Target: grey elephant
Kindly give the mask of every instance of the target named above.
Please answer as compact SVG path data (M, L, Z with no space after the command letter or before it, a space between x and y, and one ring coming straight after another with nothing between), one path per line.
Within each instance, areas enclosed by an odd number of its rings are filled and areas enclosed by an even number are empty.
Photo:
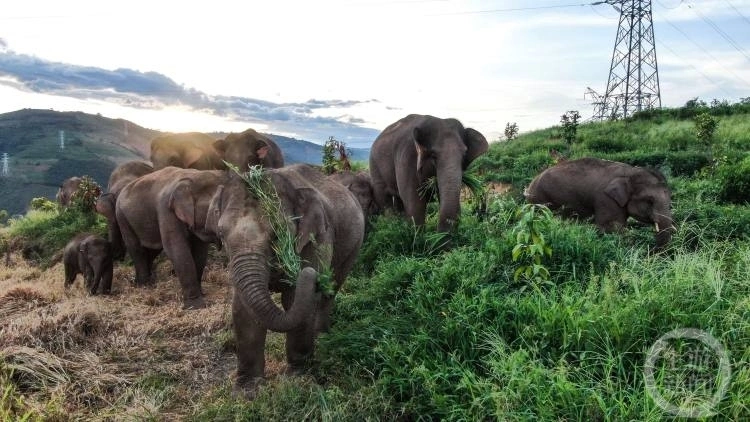
M108 227L108 234L109 240L112 244L113 256L115 260L120 260L124 258L125 252L125 248L115 214L116 210L115 206L117 198L120 192L127 184L140 177L154 171L153 167L148 163L140 161L131 161L122 164L115 168L111 174L108 182L107 193L100 196L97 200L95 210L106 218Z
M594 222L602 232L611 232L621 230L626 224L628 217L632 217L641 222L655 224L657 248L663 248L670 240L674 229L671 210L671 193L665 178L658 170L636 167L623 163L594 158L583 158L578 160L564 161L545 170L534 179L524 192L527 202L546 205L553 209L561 209L563 216L594 217Z
M73 195L75 193L82 181L82 177L70 177L62 182L60 186L56 195L56 199L60 206L65 207L69 206Z
M349 171L341 171L329 175L328 178L341 184L349 189L353 193L359 204L365 217L369 217L378 213L378 208L374 198L374 194L372 186L372 180L368 171L363 171L356 172Z
M126 249L133 261L136 273L135 284L141 286L153 283L153 261L163 249L170 260L181 285L184 308L200 308L205 306L201 291L201 280L206 261L209 244L217 240L215 235L206 230L205 222L210 199L217 187L226 177L226 171L216 170L208 171L167 167L142 176L129 183L120 191L115 204L116 219Z
M273 263L279 261L272 243L276 236L263 209L255 195L249 191L245 181L238 177L229 177L219 186L210 203L207 220L208 230L217 233L230 259L230 272L234 282L233 319L238 355L237 386L250 395L264 374L264 349L267 330L286 332L286 351L288 364L292 371L299 371L313 355L315 332L328 330L334 298L354 264L363 240L364 232L364 219L354 195L342 185L326 178L322 173L309 165L298 164L262 172L278 195L279 214L294 237L294 251L308 268L301 272L295 286L288 283ZM330 269L332 285L330 290L316 291L315 284L316 273L324 271ZM270 291L280 291L283 310L279 309L271 297Z
M488 150L488 144L484 136L474 129L466 128L456 119L443 119L425 115L412 114L405 117L389 126L377 137L372 146L370 154L370 171L376 203L380 209L390 208L403 209L407 218L412 219L418 226L424 224L427 203L429 198L420 195L420 188L429 178L436 176L440 206L439 211L438 230L442 232L450 231L456 223L460 212L460 195L463 173L472 161Z
M150 159L155 170L171 166L182 168L189 168L201 170L211 170L224 168L222 158L213 146L215 139L209 135L197 132L171 133L158 136L152 140L151 145Z
M215 149L222 158L229 163L237 167L242 171L246 171L250 166L257 165L267 168L279 168L284 166L284 158L281 150L275 142L271 138L256 131L251 128L239 133L234 133L230 134L224 139L215 141L213 145Z
M83 274L85 287L91 295L96 295L99 290L104 294L110 294L113 275L113 258L110 243L101 237L88 233L84 233L75 236L65 247L63 253L63 260L65 271L65 288L69 287L74 281L78 274Z

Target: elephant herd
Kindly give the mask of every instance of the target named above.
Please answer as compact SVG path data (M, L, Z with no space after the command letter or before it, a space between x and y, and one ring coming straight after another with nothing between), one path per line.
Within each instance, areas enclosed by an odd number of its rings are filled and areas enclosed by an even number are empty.
M369 172L347 172L326 176L313 166L304 164L284 165L283 153L271 139L251 129L218 141L201 133L169 134L155 138L151 145L151 164L133 161L120 165L111 174L106 192L98 199L95 209L107 219L109 241L84 233L73 238L64 250L65 286L70 285L78 272L84 274L86 289L92 294L111 291L112 263L128 254L133 262L137 287L155 284L153 262L162 250L170 260L180 284L184 309L205 307L201 284L210 243L225 251L234 288L232 315L237 347L237 387L251 396L264 373L264 349L267 330L286 333L287 362L291 371L300 371L313 354L316 333L328 331L335 296L353 267L363 241L367 216L393 208L418 225L424 224L428 199L419 189L430 178L436 178L439 204L438 231L453 231L459 219L462 176L469 164L488 149L488 142L480 132L463 126L458 120L411 114L387 127L375 140L370 153ZM657 244L666 244L672 229L669 192L661 173L592 158L564 162L541 173L524 193L530 202L543 203L583 217L592 216L601 230L610 231L623 227L628 216L658 225ZM277 196L279 214L294 240L294 252L301 260L303 269L298 273L296 283L279 270L275 228L257 192L248 188L246 179L227 168L226 162L244 171L250 166L263 166L263 176ZM322 292L317 283L319 273L330 270L333 288ZM281 308L271 299L271 291L281 292ZM57 198L70 197L65 181Z

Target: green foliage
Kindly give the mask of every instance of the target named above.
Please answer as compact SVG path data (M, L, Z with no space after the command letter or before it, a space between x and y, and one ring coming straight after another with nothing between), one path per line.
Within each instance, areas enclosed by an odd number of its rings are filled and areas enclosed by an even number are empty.
M89 176L85 175L81 178L81 182L76 190L72 195L70 201L70 207L77 209L82 212L87 213L94 213L96 202L102 192L101 187Z
M702 152L684 151L679 152L671 152L666 157L664 163L670 170L671 176L692 176L711 163L708 155Z
M30 203L30 209L33 210L50 212L57 211L58 207L57 203L54 202L44 197L38 197L32 199Z
M695 118L696 136L700 143L710 149L713 142L714 134L719 122L713 117L707 113L703 113L696 116Z
M512 251L512 260L519 263L514 273L514 280L521 278L535 284L544 284L549 280L550 276L549 270L542 264L542 260L545 256L552 257L552 249L545 238L544 232L548 229L552 216L551 210L542 205L526 204L518 209L517 214L518 222L513 229L516 239L516 245Z
M342 141L338 141L332 135L327 142L324 144L323 149L322 167L325 174L332 174L338 171L351 170L351 165L349 161L349 156L351 156L351 152L346 148L346 144Z
M575 110L568 111L561 116L562 136L566 143L569 145L576 141L576 136L580 117L580 113Z
M750 155L737 164L725 164L719 167L718 176L720 183L719 199L726 202L738 204L746 204L750 203Z
M505 127L504 134L506 140L510 141L514 139L518 136L519 129L517 123L515 122L511 122L513 123L508 122Z

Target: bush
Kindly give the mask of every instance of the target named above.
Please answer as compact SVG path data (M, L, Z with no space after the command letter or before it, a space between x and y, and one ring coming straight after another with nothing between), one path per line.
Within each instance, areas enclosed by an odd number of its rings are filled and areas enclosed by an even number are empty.
M31 200L30 205L31 210L51 212L58 210L58 204L44 197L36 197Z
M737 204L745 204L750 203L750 155L738 164L726 164L719 167L718 176L720 183L719 199L725 202Z
M669 153L664 163L670 168L672 176L692 176L710 164L710 159L705 153L693 152L677 152Z
M612 138L591 138L585 143L586 147L593 151L600 152L611 153L625 151L631 149L630 145L633 142L632 137L627 134L623 134L623 136Z

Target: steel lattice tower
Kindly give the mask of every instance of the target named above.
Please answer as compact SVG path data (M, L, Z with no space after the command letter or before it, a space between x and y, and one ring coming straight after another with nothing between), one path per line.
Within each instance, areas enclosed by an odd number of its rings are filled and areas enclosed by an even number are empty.
M594 118L598 120L627 117L638 111L661 107L658 71L653 28L651 0L607 0L593 4L608 3L621 13L614 47L606 91L594 112Z

